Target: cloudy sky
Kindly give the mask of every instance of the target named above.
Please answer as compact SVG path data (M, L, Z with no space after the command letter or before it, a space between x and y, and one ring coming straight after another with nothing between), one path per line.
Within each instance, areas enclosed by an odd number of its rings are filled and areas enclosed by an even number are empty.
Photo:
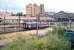
M45 6L45 11L53 11L57 12L62 10L65 11L70 12L74 12L74 0L0 0L0 8L1 10L5 9L10 10L23 11L23 9L25 13L25 6L29 3L33 3L31 4L37 3L39 5L40 4L44 4Z

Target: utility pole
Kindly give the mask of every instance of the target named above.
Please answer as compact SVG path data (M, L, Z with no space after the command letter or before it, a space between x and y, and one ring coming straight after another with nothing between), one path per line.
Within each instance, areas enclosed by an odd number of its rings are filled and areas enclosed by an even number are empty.
M3 21L4 19L4 34L5 32L5 14L4 17Z
M3 18L4 22L4 34L5 32L5 25L6 25L5 21L6 19L5 20L6 15L4 14L4 20ZM6 11L4 13L7 13L7 8Z
M20 30L20 13L19 15L19 32Z
M37 22L36 23L37 30L36 33L37 39L38 37L38 16L36 16L37 21L36 19Z
M40 20L39 16L36 16L37 21L36 19L37 23L37 27L36 25L37 28L36 35L39 40L38 34L38 31L39 27L38 29Z
M70 25L70 31L71 29L71 20L69 21Z

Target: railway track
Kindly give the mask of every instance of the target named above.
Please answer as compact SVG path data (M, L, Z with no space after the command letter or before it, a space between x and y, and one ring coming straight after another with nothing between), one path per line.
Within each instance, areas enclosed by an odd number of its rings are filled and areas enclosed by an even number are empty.
M24 22L26 23L22 23L18 24L20 23L14 24L3 24L5 25L1 24L0 27L0 35L2 33L15 32L23 31L30 30L36 30L38 26L38 29L42 29L50 27L48 26L50 25L46 22L41 22L43 23L37 22Z

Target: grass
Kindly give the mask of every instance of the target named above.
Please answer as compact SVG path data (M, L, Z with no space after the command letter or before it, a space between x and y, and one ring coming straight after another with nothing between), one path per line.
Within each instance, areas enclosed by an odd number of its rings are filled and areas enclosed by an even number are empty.
M16 32L12 33L2 34L0 36L0 40L6 40L11 41L15 41L19 35L20 36L29 37L29 33L28 35L27 32Z
M17 40L12 43L8 45L4 48L2 49L5 50L70 50L70 44L68 40L64 39L63 32L63 30L62 30L55 28L52 32L48 32L48 38L46 39L42 39L44 38L40 39L35 38L33 39L26 39L22 34L22 36L19 34L18 38L16 39ZM60 32L61 30L62 32ZM56 33L56 31L57 31L57 32Z
M32 36L36 35L36 31L34 30L30 31L28 31L18 32L8 33L4 34L0 34L0 40L4 40L11 41L15 41L16 40L18 36L23 36L27 38L31 38L30 34L31 35L34 35ZM43 30L39 30L39 32L47 32L48 29L41 29Z
M49 43L49 49L54 50L70 50L70 45L69 41L68 41L63 38L59 38L59 35L55 34L51 34L50 36L49 34L49 41L48 39Z

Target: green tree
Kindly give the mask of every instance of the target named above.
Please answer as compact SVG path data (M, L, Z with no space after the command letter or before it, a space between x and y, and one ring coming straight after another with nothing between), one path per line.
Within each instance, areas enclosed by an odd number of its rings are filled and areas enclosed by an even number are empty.
M23 13L21 12L19 13L17 13L16 16L23 16Z

